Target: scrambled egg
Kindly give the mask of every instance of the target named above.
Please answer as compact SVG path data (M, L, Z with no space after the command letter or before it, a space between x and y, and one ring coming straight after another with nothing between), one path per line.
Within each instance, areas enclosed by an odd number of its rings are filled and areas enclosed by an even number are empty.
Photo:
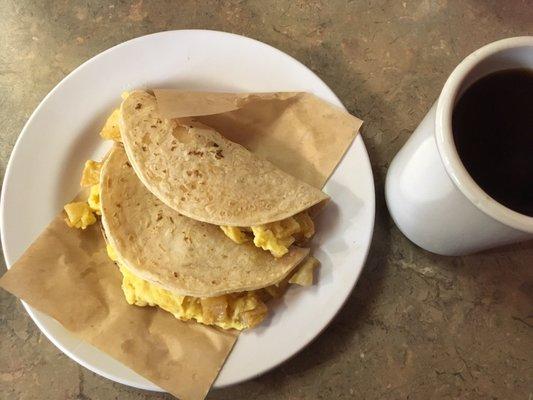
M277 258L281 257L287 253L290 246L296 242L303 242L313 236L315 231L313 222L306 211L285 219L260 226L242 227L221 226L221 228L227 236L235 242L241 244L252 239L248 233L251 232L253 236L253 241L254 245L263 249L270 251L273 256Z
M104 139L108 140L121 141L121 137L119 127L120 110L116 108L108 118L105 123L105 124L100 133L100 136Z
M250 238L242 229L238 227L228 226L220 226L224 233L235 242L239 244L242 244L250 240Z
M80 184L83 187L91 187L89 196L87 202L76 202L70 203L64 206L64 209L67 215L66 222L68 226L78 228L85 229L96 222L96 218L95 214L101 215L99 179L102 163L91 160L88 160L85 164Z
M96 185L91 186L90 193L87 202L91 210L92 211L96 213L97 215L101 215L100 189L100 185L96 183Z
M75 202L67 204L63 207L67 215L66 222L69 227L73 227L78 228L85 229L96 222L96 218L94 214L89 206L86 202Z
M107 119L100 133L100 135L103 139L116 141L121 142L121 136L119 128L120 109L116 108L112 113ZM121 94L121 98L124 100L129 96L129 92L126 91Z
M82 177L80 181L80 187L88 187L99 183L100 173L103 163L91 160L87 160L85 163L84 169L82 173Z
M319 261L315 258L310 255L301 265L291 277L288 281L291 284L295 284L306 287L313 285L314 281L314 272L315 268L319 265Z
M201 298L176 295L170 292L136 276L117 261L117 257L113 247L108 244L107 251L110 258L117 263L123 276L122 288L128 303L132 305L143 306L158 306L174 315L178 319L186 321L193 319L200 323L219 326L224 329L235 329L240 330L256 326L263 320L267 312L267 308L257 292L244 292L208 298Z

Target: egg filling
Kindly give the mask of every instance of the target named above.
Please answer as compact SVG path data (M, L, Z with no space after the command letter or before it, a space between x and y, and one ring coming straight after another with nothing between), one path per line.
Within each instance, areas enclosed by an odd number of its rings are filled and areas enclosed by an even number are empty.
M263 249L270 251L273 256L277 258L281 257L289 251L289 247L294 243L302 243L311 238L315 232L314 224L306 210L286 219L258 226L246 227L220 226L223 231L230 239L239 244L249 241L253 241L254 245Z
M63 206L67 216L65 220L68 226L81 229L85 229L96 222L96 218L89 205L85 202L73 202Z
M66 221L69 226L84 229L97 222L96 215L101 215L100 204L100 194L99 179L102 163L92 160L88 160L85 164L80 183L80 186L85 187L90 187L90 193L87 202L73 202L63 206L67 216Z
M240 330L253 327L261 323L268 311L267 307L262 300L258 291L235 293L215 297L205 298L178 295L138 277L120 263L113 248L108 243L107 248L108 255L118 266L123 276L122 287L126 300L129 304L139 306L157 306L169 312L179 319L185 321L193 319L202 324L219 326L224 329L235 329Z

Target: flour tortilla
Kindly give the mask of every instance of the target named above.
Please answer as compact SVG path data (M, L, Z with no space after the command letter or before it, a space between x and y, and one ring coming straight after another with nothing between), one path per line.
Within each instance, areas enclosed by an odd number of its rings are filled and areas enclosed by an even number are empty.
M259 289L277 283L286 277L310 253L308 249L293 246L287 255L278 259L251 243L237 244L227 238L219 227L188 218L169 208L148 191L134 172L122 146L117 144L111 151L103 166L100 179L101 191L102 223L108 241L114 248L121 263L136 275L176 294L200 297L211 297L229 293Z
M196 220L218 225L249 227L260 225L284 219L325 202L329 198L325 193L286 173L268 161L252 153L242 146L227 139L211 128L191 119L168 120L162 117L158 111L156 97L144 91L134 91L121 104L120 132L127 155L136 173L147 188L164 203L181 214Z

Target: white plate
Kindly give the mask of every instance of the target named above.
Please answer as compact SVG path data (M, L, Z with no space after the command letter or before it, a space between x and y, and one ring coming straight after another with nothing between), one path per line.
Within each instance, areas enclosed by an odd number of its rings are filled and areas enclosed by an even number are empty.
M49 93L34 112L22 131L9 161L2 191L1 216L2 243L7 266L11 266L57 213L78 191L78 181L85 159L102 157L107 147L97 134L110 110L117 105L121 91L143 87L172 87L186 90L264 92L279 91L308 91L338 105L343 105L323 81L303 65L284 53L258 41L231 34L212 31L184 30L159 33L137 38L112 48L91 59L72 72ZM244 381L263 373L285 361L303 348L325 328L349 296L362 270L372 237L375 207L374 188L370 163L362 139L359 135L325 188L334 200L320 216L315 253L322 263L317 285L309 289L292 288L275 308L272 316L259 327L241 335L215 383L216 388ZM96 373L123 384L144 389L161 390L153 384L93 347L75 338L53 319L25 305L28 312L42 332L62 351L77 362Z

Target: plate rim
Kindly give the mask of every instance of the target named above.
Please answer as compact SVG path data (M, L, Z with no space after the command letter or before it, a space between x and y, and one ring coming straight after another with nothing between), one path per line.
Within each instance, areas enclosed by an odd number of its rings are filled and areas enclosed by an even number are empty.
M255 39L229 32L205 29L183 29L156 32L136 37L117 44L97 54L83 62L64 77L44 96L25 123L20 132L11 151L5 170L0 197L0 239L7 271L16 261L8 262L12 258L6 250L6 242L7 232L4 225L6 211L5 198L9 181L12 174L14 160L21 145L22 140L33 120L54 93L79 70L117 48L157 37L179 33L207 33L247 41L253 45L265 48L306 70L329 91L332 98L336 100L337 105L347 111L344 105L330 87L314 72L307 66L290 55L273 46ZM286 362L303 350L318 338L343 308L354 289L365 266L372 243L375 226L376 203L375 182L369 156L360 131L345 153L334 171L339 167L348 152L355 146L362 146L362 152L369 170L371 185L368 189L371 194L370 211L370 225L368 245L362 248L362 256L361 267L354 277L353 284L337 310L327 320L319 331L281 360L279 360L272 365L242 379L223 384L217 384L218 375L215 379L212 389L227 387L253 379L274 369ZM26 311L42 333L63 353L82 366L99 375L114 382L139 389L164 392L165 391L150 381L151 386L124 380L115 375L111 375L99 369L73 353L57 340L54 335L45 328L35 313L35 309L22 300L20 300ZM75 338L81 342L81 339Z

